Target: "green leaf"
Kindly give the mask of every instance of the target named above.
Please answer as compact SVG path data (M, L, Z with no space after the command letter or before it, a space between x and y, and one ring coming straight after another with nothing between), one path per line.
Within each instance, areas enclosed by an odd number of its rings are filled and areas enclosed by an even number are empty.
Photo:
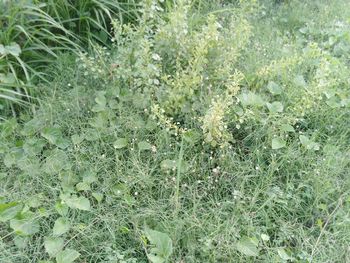
M146 141L142 141L138 143L138 147L140 151L146 150L150 150L152 149L152 145Z
M46 237L44 241L44 243L45 251L50 255L48 256L53 257L55 256L60 252L62 251L64 245L64 241L62 238L54 237Z
M256 241L254 239L247 237L242 237L236 244L236 249L243 254L247 256L250 256L255 257L259 255L258 245Z
M56 258L56 262L59 263L70 263L74 262L78 257L79 259L80 253L75 250L71 249L65 249L57 254Z
M18 202L10 202L12 203L8 203L0 204L0 222L5 222L12 219L13 218L21 211L23 206L22 205L17 203Z
M54 149L48 157L47 157L43 166L43 169L46 173L51 174L55 174L61 171L61 170L65 170L69 168L70 167L70 163L69 162L68 157L64 151L58 149Z
M106 106L107 100L106 102L105 91L101 91L97 93L97 97L95 98L95 102L100 105L102 106Z
M66 216L68 213L68 207L65 203L61 202L57 202L55 205L55 209L59 215L64 216Z
M29 239L31 239L27 236L24 236L16 235L14 239L15 246L20 249L23 249L27 247L28 245Z
M265 104L263 99L258 95L252 92L247 92L249 93L242 93L239 97L240 100L243 106L253 106L260 107L264 105Z
M92 195L97 201L99 204L103 199L103 194L101 193L96 192L92 193Z
M22 52L20 46L16 43L11 43L11 45L7 46L5 46L5 54L10 54L16 57L18 57L21 53Z
M41 133L41 136L48 140L49 142L50 143L55 145L56 144L58 139L62 137L62 133L60 129L56 127L45 127Z
M47 127L43 129L41 133L42 137L43 137L49 141L49 143L57 146L62 149L64 149L68 147L70 143L70 140L66 138L63 138L62 133L60 129L56 127Z
M146 228L144 232L146 236L150 242L153 246L148 256L149 260L154 263L164 262L165 261L169 258L172 253L172 241L169 236L165 233L164 233Z
M40 139L34 137L26 140L23 146L24 152L27 154L32 155L36 155L40 153L45 145L46 145L46 141L44 139L40 138Z
M114 148L117 149L121 149L126 147L128 143L128 140L125 138L120 138L116 140L113 144Z
M160 165L162 170L172 170L176 169L177 165L176 161L174 160L166 159L162 161Z
M270 104L271 103L268 103L266 104L270 112L274 114L277 113L283 112L284 107L283 106L281 102L276 101Z
M91 171L86 171L83 175L83 182L88 183L86 184L90 184L96 182L97 182L97 180L96 173Z
M77 209L87 211L91 210L90 209L90 202L86 197L80 196L80 197L73 195L74 196L66 197L65 197L63 201L65 201L68 206L73 209Z
M271 94L276 95L278 95L282 93L282 89L280 88L278 84L272 81L270 81L267 86L267 88Z
M35 233L39 232L40 227L38 221L30 217L29 218L17 219L12 219L10 222L10 226L17 234L26 236L35 234Z
M85 136L81 135L75 134L71 136L71 138L72 142L76 145L80 144L82 141L83 143L84 137Z
M16 83L16 76L14 74L10 73L4 74L0 73L0 83L12 84Z
M81 182L77 184L76 187L77 191L87 191L91 190L91 188L89 184L85 182Z
M92 111L95 112L101 112L105 110L106 108L107 101L105 96L105 92L103 91L99 92L98 91L97 98L96 96L95 101L97 104L93 106Z
M295 131L294 127L288 124L285 124L281 125L281 130L287 132L295 132Z
M293 260L294 258L288 255L286 251L282 248L278 248L277 250L278 254L279 255L281 259L286 261L289 260Z
M303 76L301 75L297 75L294 79L294 81L293 81L296 86L301 87L305 87L307 85Z
M194 144L199 141L201 135L200 134L200 133L194 130L189 130L183 133L183 137L185 141L191 144Z
M286 146L286 141L285 141L281 138L273 138L272 141L272 149L278 149L282 148Z
M64 234L69 231L70 227L70 223L69 222L66 218L62 217L60 217L55 221L53 229L53 235L56 236L60 236Z
M305 135L301 135L300 134L299 139L301 143L305 148L309 150L313 150L316 151L320 149L320 147L319 143L317 143L313 141L306 136Z
M165 261L165 259L161 257L153 255L154 254L148 254L148 258L150 262L155 263L164 263Z
M3 46L5 45L0 44L0 55L6 55L10 54L16 57L17 57L21 54L21 50L20 46L16 43L14 43L14 42L7 46Z

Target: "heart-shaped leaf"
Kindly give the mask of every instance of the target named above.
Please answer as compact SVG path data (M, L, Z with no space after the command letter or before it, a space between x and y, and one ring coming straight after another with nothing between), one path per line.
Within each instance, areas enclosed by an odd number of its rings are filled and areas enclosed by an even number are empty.
M243 254L247 256L250 256L255 257L259 255L258 245L256 241L254 239L247 237L242 237L236 244L236 249Z
M0 204L0 222L5 222L12 219L13 218L22 210L22 205L17 203L18 202L10 202L12 203L8 203Z
M52 257L56 256L60 251L62 251L64 245L64 241L62 238L54 237L46 237L44 241L44 243L45 251L50 255L48 256Z
M74 196L66 197L64 200L69 207L75 209L83 210L85 211L89 211L90 209L90 202L86 197L80 196L80 197L73 195Z
M169 236L165 233L154 230L153 230L146 228L145 230L145 234L148 239L153 246L152 250L151 248L151 253L149 253L148 257L151 262L156 263L166 262L172 253L172 241Z
M270 81L267 86L267 88L271 94L276 95L278 95L282 93L282 90L278 84L272 81Z
M56 262L59 263L70 263L74 262L78 257L79 259L80 253L75 250L71 249L65 249L57 254L56 258Z
M281 138L273 138L272 141L272 149L278 149L282 148L286 146L286 141L285 141Z
M152 146L149 142L145 141L142 141L138 143L138 147L140 151L149 150L153 149L152 148Z
M53 235L56 236L60 236L64 234L69 231L70 227L70 223L69 222L66 218L62 217L59 217L55 222L53 229Z
M284 107L283 106L281 102L276 101L272 103L268 103L266 104L270 112L274 114L277 113L283 112Z
M116 140L113 144L114 148L117 149L121 149L126 147L128 143L128 140L125 138L120 138Z

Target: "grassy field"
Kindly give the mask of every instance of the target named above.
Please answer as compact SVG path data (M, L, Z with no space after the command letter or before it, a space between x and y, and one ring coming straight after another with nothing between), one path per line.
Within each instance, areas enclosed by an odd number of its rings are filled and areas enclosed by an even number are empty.
M136 1L52 1L39 1L26 9L7 7L8 1L0 1L4 8L0 12L0 78L0 263L49 262L63 263L82 262L128 263L135 262L169 263L212 262L350 262L350 5L347 0L320 1L226 1L222 0ZM38 20L34 23L18 18L29 14Z

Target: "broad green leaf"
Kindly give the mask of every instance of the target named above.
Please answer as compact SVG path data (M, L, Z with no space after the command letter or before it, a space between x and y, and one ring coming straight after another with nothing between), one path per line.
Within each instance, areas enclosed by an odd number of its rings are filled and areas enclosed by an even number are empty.
M278 84L272 81L270 81L267 86L267 88L271 94L276 95L278 95L282 93L282 90Z
M252 92L247 92L249 93L242 93L239 97L240 100L243 106L251 106L260 107L264 105L265 103L261 96L258 95Z
M79 258L80 254L80 253L75 250L71 249L66 249L64 250L59 252L56 257L56 262L59 263L71 263L75 261L75 260Z
M299 139L301 143L305 148L309 150L313 150L316 151L320 149L320 147L319 143L317 143L313 141L306 136L305 135L301 135L300 134Z
M150 150L152 149L152 145L148 142L146 141L142 141L138 143L138 147L140 151L146 150Z
M31 239L27 236L24 236L16 235L14 239L15 246L19 249L23 249L27 247L28 245L29 239Z
M46 237L44 241L44 243L45 251L50 255L48 256L52 257L56 256L60 251L62 251L64 245L64 241L62 238L54 237Z
M128 140L125 138L120 138L116 140L113 144L114 148L117 149L121 149L126 147L128 143Z
M157 256L152 254L148 254L147 256L150 262L155 263L164 263L165 261L166 260L162 257Z
M270 104L271 103L268 103L266 104L270 112L274 114L277 113L283 112L284 107L283 106L281 102L276 101Z
M305 87L307 85L303 76L301 75L297 75L294 79L294 81L293 81L296 86L301 87Z
M18 202L10 202L12 203L8 203L0 204L0 222L5 222L12 219L13 218L21 211L23 206L22 205L17 203Z
M60 129L56 127L45 127L41 133L41 136L48 140L49 142L50 143L55 145L56 144L58 139L62 137L62 133Z
M91 142L94 141L98 140L100 137L100 136L99 132L95 129L91 128L87 128L86 130L85 128L85 134L83 135L86 140Z
M154 263L163 262L167 260L170 256L172 253L172 241L169 236L165 233L164 233L146 228L145 230L145 234L148 239L153 246L148 256L150 261Z
M69 231L70 227L70 223L69 222L66 218L62 217L59 217L55 222L53 229L53 235L56 236L60 236L64 234Z
M278 149L282 148L286 146L286 141L285 141L281 138L273 138L272 141L272 149Z
M97 201L99 204L103 199L103 194L101 193L96 192L92 193L92 195Z
M75 192L75 185L79 182L79 178L77 174L72 172L73 171L67 170L69 171L61 171L59 174L59 178L61 182L61 186L64 192Z
M16 76L14 74L10 73L4 74L0 73L0 83L12 84L16 83Z
M55 174L61 171L62 170L68 169L70 167L70 163L69 162L68 157L64 151L58 149L54 149L48 157L47 157L43 166L43 169L46 173L51 174Z
M189 130L183 133L183 137L185 141L191 144L193 144L199 141L201 135L200 134L200 133L194 130Z
M286 261L291 260L295 259L294 258L288 255L286 251L284 250L286 249L280 248L277 249L278 254L282 260Z
M16 57L18 57L21 53L22 52L20 46L16 43L11 43L11 45L7 46L5 46L5 54L10 54Z
M65 203L61 202L57 202L55 205L55 209L59 215L64 216L66 216L68 213L68 207Z
M16 219L12 219L10 222L10 226L17 234L25 236L32 235L38 232L39 232L40 226L39 227L39 222L33 218L29 217L31 218Z
M63 138L62 133L60 129L56 127L47 127L43 129L41 133L42 137L43 137L49 141L49 143L57 146L62 149L64 149L68 147L70 143L69 139L65 138Z
M98 93L96 99L95 97L95 102L97 103L92 109L93 112L101 112L105 110L106 108L107 101L105 96L105 92L103 91L99 92Z
M256 241L251 238L247 237L243 237L236 243L236 247L238 251L247 256L250 256L255 257L259 255L258 245Z
M90 209L90 202L86 197L80 196L80 197L73 195L74 196L67 197L62 201L65 201L68 206L73 209L77 209L87 211L91 210Z
M294 127L288 124L285 124L281 125L281 130L287 132L295 132L295 131Z
M66 149L70 144L70 140L66 138L61 137L60 139L59 137L55 145L58 147L62 149Z
M26 140L23 146L24 152L27 154L32 155L36 155L40 153L46 144L47 143L44 139L40 138L40 139L34 137Z
M103 91L99 91L101 92L98 92L96 97L95 100L96 103L102 106L106 106L107 100L106 102L105 92Z
M85 173L84 171L83 178L83 182L90 184L96 182L97 182L97 180L96 173L91 171L86 171Z

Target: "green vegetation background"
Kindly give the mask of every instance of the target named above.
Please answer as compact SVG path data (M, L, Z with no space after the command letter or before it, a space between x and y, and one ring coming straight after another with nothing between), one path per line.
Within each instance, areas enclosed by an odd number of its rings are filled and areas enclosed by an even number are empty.
M350 262L350 87L349 55L350 51L350 6L347 0L325 1L241 1L172 0L115 1L105 0L0 1L0 262L58 262L154 262Z

